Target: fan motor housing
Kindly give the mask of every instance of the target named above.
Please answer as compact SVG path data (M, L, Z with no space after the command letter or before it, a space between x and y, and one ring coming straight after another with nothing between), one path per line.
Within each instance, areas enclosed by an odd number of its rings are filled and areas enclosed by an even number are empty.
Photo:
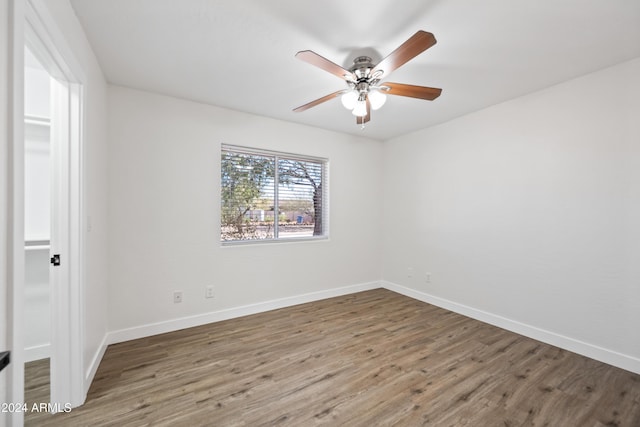
M349 70L354 73L359 80L368 78L370 73L374 66L370 57L366 56L359 56L353 60L354 64Z

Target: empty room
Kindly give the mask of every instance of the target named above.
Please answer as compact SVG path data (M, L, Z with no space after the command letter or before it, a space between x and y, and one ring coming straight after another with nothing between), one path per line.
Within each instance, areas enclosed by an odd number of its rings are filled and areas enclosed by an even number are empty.
M5 0L0 10L1 27L0 274L0 426L563 426L640 426L640 5L638 1L407 0L358 3L282 0Z

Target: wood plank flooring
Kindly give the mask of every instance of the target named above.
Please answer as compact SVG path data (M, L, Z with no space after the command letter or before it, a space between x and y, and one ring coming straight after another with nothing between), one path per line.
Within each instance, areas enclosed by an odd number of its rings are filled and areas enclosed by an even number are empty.
M48 358L25 363L25 402L28 408L32 409L34 404L39 405L43 403L48 403L50 398L50 359ZM25 412L25 425L38 425L38 420L49 415L45 413L41 414L38 412L29 410Z
M54 426L417 426L640 426L640 376L394 293L379 289L287 308L109 346L96 375L85 405L66 414L46 415L31 425Z

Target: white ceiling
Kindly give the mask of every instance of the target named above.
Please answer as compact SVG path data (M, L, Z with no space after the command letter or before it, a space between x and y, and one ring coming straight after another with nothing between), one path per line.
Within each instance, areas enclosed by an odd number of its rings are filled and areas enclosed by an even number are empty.
M71 0L109 82L274 118L383 140L424 128L551 85L640 56L640 0L408 0L353 2L338 0ZM379 61L420 29L434 33L438 43L391 74L387 81L443 88L443 94L433 102L390 95L382 109L373 112L371 120L363 131L355 123L355 118L335 99L301 113L292 112L293 108L345 87L345 83L335 76L294 58L296 51L311 50L346 68L351 67L353 58L364 53ZM593 88L593 101L597 102L599 93L607 88Z

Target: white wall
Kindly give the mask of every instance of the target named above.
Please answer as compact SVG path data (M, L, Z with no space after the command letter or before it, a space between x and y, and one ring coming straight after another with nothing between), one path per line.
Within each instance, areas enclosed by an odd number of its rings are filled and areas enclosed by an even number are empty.
M84 349L84 367L88 380L99 362L104 346L107 329L107 210L107 101L107 84L97 61L81 26L68 0L40 2L43 8L47 9L52 19L61 31L71 51L84 73L83 90L85 96L83 140L83 176L84 186L83 190L85 218L85 232L83 237L85 254L83 289L84 303L83 311Z
M46 124L37 124L25 123L25 142L25 241L50 241L50 220L51 216L50 201L50 126Z
M109 205L109 326L112 331L135 328L127 339L153 330L144 327L157 323L347 286L377 282L381 275L379 246L381 211L380 189L382 143L364 138L350 136L130 89L112 86L109 90L109 166L110 170ZM262 148L330 158L330 239L326 241L224 247L220 246L220 147L222 143ZM174 290L183 290L183 302L175 305L171 299ZM206 285L215 285L215 299L205 299Z
M604 359L640 371L640 186L640 58L478 112L426 130L389 141L384 146L385 167L384 210L384 279L420 295L464 309L510 325L524 324L524 329L548 338L558 337L558 342ZM407 278L407 267L415 268L414 278ZM425 281L424 272L431 272L431 284Z
M25 360L30 361L50 357L51 329L51 319L49 270L50 212L50 127L48 121L50 117L50 76L29 50L25 50L24 101L25 122L24 133L24 211L25 215L24 228L25 243L24 318L24 334ZM38 245L34 247L33 242L37 241ZM36 121L32 118L45 119Z
M49 266L50 237L49 226L50 219L49 198L49 126L34 125L25 125L25 239L27 243L25 251L24 307L23 338L26 362L50 357L51 325ZM33 242L39 243L34 247Z
M26 48L24 63L25 67L24 88L24 107L25 115L33 117L50 118L50 90L50 76L43 66L28 47Z
M37 360L50 357L51 329L51 308L49 272L49 245L44 245L40 247L25 247L25 254L24 323L24 335L23 339L25 350L25 361Z

